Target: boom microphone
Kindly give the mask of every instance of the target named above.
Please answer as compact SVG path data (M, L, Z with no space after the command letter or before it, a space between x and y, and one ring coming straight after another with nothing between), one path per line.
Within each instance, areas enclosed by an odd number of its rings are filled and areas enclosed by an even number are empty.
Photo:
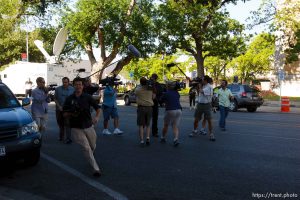
M141 57L141 53L137 50L139 49L137 49L131 44L129 45L128 46L128 50L136 57Z
M176 63L170 63L165 66L168 68L170 68L177 65Z
M183 72L183 71L178 65L178 63L170 63L165 66L168 68L172 68L170 67L176 66L182 74L186 77L188 76Z

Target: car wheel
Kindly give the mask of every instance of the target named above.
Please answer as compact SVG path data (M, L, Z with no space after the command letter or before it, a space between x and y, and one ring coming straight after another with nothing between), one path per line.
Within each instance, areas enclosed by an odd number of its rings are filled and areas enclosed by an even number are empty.
M29 166L34 166L39 162L40 156L40 148L37 148L33 150L28 152L25 157L24 160L25 167L26 166L31 167Z
M250 112L255 112L257 109L257 107L247 107L247 111Z
M234 101L231 101L229 106L229 110L233 112L236 112L238 109L237 101L236 100L232 100Z
M124 101L125 101L125 105L129 106L131 103L128 96L125 96Z

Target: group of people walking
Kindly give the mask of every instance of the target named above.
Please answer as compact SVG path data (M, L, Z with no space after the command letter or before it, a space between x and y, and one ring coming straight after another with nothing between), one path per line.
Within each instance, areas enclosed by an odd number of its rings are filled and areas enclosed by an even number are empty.
M158 77L157 74L152 74L150 80L148 80L144 77L140 78L140 85L136 88L135 92L137 100L137 123L139 131L140 143L141 146L150 145L150 124L152 119L152 133L153 137L159 137L157 124L158 120L159 108L159 103L164 101L165 107L164 126L163 126L161 138L161 143L166 143L166 137L168 130L168 126L171 124L174 136L173 141L174 146L179 146L178 136L179 138L179 130L178 128L181 117L182 112L182 108L180 104L180 96L177 90L176 82L168 82L166 91L164 91L161 85L157 81ZM146 132L146 143L145 141L144 132Z
M71 86L68 76L62 79L62 85L55 89L56 118L59 129L59 140L67 144L72 143L71 132L73 140L81 146L85 156L92 167L94 176L100 176L101 172L94 155L97 137L94 127L99 121L100 118L101 108L92 97L91 91L95 92L100 89L104 89L102 109L103 113L103 134L108 135L112 134L120 135L124 134L119 128L119 118L116 101L117 97L117 92L114 87L114 83L107 84L105 88L93 87L90 82L78 77L73 80L73 86ZM182 114L182 107L180 103L180 97L178 84L174 81L167 82L165 91L161 84L157 82L158 78L157 74L152 74L149 80L144 77L140 78L140 85L136 88L135 92L137 100L137 123L140 142L141 147L151 145L150 135L152 129L152 137L159 137L158 123L159 105L162 101L165 106L165 111L163 125L161 132L160 141L163 145L167 140L168 127L171 126L173 134L173 144L176 148L179 144L179 126ZM207 121L209 138L211 141L215 141L215 137L212 131L212 122L211 105L213 90L210 76L204 76L203 80L195 86L193 95L197 97L194 116L194 125L191 137L199 133L206 134L204 128ZM43 77L38 77L36 80L37 87L32 90L32 102L31 109L32 115L39 127L40 132L44 134L48 118L48 104L51 100ZM225 120L228 114L228 107L233 94L226 88L227 81L223 80L220 88L216 93L219 99L220 118L219 123L221 130L226 131ZM113 134L108 130L108 123L111 117L114 121L114 129ZM198 123L203 117L202 128L198 132ZM96 113L92 113L94 109Z

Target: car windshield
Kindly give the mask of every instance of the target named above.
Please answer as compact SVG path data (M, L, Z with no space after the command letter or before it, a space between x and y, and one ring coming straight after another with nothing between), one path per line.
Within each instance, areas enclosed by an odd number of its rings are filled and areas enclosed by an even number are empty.
M2 85L0 85L0 109L7 108L12 108L19 107L20 105L20 104L13 94L10 91L6 86Z
M232 92L239 92L240 88L240 85L236 84L230 84L232 85L228 85L228 87L231 91Z
M260 92L258 88L254 86L246 85L244 85L245 91L245 92L249 92L258 93Z

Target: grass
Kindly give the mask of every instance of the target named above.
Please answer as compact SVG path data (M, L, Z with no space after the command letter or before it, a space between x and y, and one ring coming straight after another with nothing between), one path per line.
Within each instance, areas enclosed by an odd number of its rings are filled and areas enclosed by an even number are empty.
M265 100L278 101L280 100L280 96L275 93L271 91L261 91L261 94L262 96ZM290 101L299 101L300 103L300 97L289 97Z

